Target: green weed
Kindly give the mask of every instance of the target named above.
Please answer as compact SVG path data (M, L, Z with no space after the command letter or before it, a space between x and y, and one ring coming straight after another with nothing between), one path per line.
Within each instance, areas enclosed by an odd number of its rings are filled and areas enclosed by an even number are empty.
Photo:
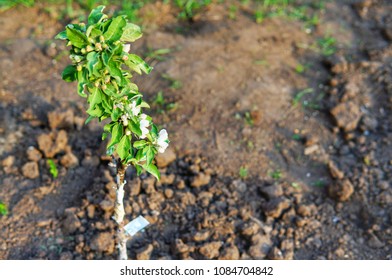
M7 205L2 202L0 202L0 215L5 216L8 214L8 210Z
M242 179L246 179L248 176L248 169L245 167L240 167L239 174L240 178Z
M48 159L47 162L47 163L49 167L49 170L50 174L54 177L52 178L57 178L58 176L58 171L57 167L55 163L52 159Z

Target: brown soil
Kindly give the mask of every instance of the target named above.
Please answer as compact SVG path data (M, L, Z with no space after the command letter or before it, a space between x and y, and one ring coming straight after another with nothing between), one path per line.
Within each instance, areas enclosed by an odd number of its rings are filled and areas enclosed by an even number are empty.
M133 169L127 174L126 197L127 221L142 215L152 224L128 242L128 253L133 259L392 259L392 254L392 105L392 6L383 0L337 1L329 3L321 18L323 23L311 34L306 34L302 23L282 18L268 19L257 25L246 10L240 10L235 20L228 19L224 5L213 6L193 23L186 24L176 21L170 9L163 9L161 4L150 5L144 9L149 29L133 50L144 56L149 47L173 49L164 61L149 59L155 70L148 76L137 77L137 83L150 102L154 102L156 93L162 89L166 104L153 106L151 113L156 121L169 131L171 147L158 161L163 179L159 182L146 175L136 179ZM84 101L75 92L75 85L63 82L59 74L68 62L64 46L59 42L52 43L52 38L64 26L42 7L30 8L19 7L2 14L0 36L0 200L9 207L9 215L0 217L0 259L115 259L117 254L113 238L115 225L111 218L114 203L113 172L105 155L105 144L99 140L102 125L94 122L84 127ZM325 33L338 39L337 51L331 56L322 55L314 43ZM53 179L49 171L47 159L52 159L58 167L58 179ZM300 90L314 88L297 104L293 101ZM181 82L182 86L176 90L163 74ZM295 70L299 63L309 67L302 75ZM247 178L239 178L240 167L248 170ZM153 17L163 10L165 15Z

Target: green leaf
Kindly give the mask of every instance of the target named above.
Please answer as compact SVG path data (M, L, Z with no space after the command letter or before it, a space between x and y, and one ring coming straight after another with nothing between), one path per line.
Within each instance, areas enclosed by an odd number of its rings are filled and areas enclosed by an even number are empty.
M123 135L123 125L118 123L114 125L111 132L112 136L110 141L108 145L108 150L109 148L109 147L113 146L118 143Z
M121 110L118 108L117 108L113 110L111 116L112 121L117 121L120 117L122 114Z
M138 56L134 54L128 54L128 60L125 61L126 65L131 69L138 73L138 74L142 74L142 71L147 74L149 74L153 68L148 65L143 59Z
M89 52L86 57L87 59L87 67L90 73L90 75L93 74L95 74L94 71L98 63L98 53L94 52Z
M63 80L68 82L72 82L76 80L76 76L77 72L76 67L73 65L69 65L63 70L62 74L62 78Z
M138 39L142 36L141 28L137 25L131 23L127 23L123 30L124 30L120 40L126 42L133 42Z
M93 119L95 118L92 116L90 116L86 119L85 124L87 124Z
M143 170L143 168L139 165L136 164L134 165L137 172L137 176L140 176L142 174Z
M109 61L107 68L111 76L112 76L120 83L122 83L123 76L119 65L113 61Z
M81 48L85 47L88 43L87 36L80 31L74 28L73 25L68 25L66 28L66 33L67 37L73 45L79 48Z
M90 104L91 107L95 107L98 104L102 102L102 94L101 90L97 88L93 88L93 92L92 93L89 97L88 100Z
M126 22L123 16L118 16L112 20L108 28L108 29L103 35L105 39L108 43L111 43L116 41L120 39L123 33L123 28L126 24Z
M124 135L119 142L116 150L121 159L123 160L128 156L130 147L131 147L130 140L128 136L126 135Z
M8 210L6 204L4 204L4 203L0 201L0 215L5 216L8 214Z
M149 145L146 153L146 165L150 166L149 165L153 162L152 161L154 158L155 154L152 147L150 146Z
M105 8L105 6L101 5L96 8L92 10L88 18L88 25L96 24L101 22L104 19L108 16L102 13Z
M139 140L141 141L136 141L133 143L133 147L137 149L140 149L144 147L147 143L145 140Z
M143 167L146 171L152 175L157 178L158 182L160 179L160 174L158 169L155 165L151 163L152 164L147 165L143 165Z
M67 34L65 29L64 31L62 31L55 36L55 39L65 40L68 39Z
M136 134L136 135L140 137L142 134L142 132L139 125L134 122L135 121L130 120L129 122L130 126L132 132Z
M95 108L90 106L90 108L86 111L90 116L97 117L101 117L104 113L104 112L103 108L99 105L98 105L96 106L95 107Z

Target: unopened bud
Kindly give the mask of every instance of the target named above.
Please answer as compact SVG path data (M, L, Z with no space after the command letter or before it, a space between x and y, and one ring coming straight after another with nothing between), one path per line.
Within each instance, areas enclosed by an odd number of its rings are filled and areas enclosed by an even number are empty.
M96 82L94 83L95 87L99 87L99 82Z
M81 71L82 70L82 66L81 65L77 65L77 71Z
M86 49L84 48L82 48L81 51L82 54L85 54L86 53Z
M102 36L101 34L99 38L101 43L103 43L105 40L103 35Z
M92 38L88 38L88 41L91 43L95 43L95 40Z
M124 61L128 60L128 56L127 55L123 55L122 58Z
M127 129L125 133L127 136L131 135L131 131Z
M108 45L105 43L103 43L102 46L105 50L106 49L108 48Z
M102 45L100 43L96 43L95 46L95 50L100 51L102 50Z
M106 90L107 88L108 87L104 84L101 86L102 90Z
M75 48L73 49L75 53L80 53L80 49L79 48Z
M105 81L104 79L105 83L109 83L110 81L110 76L105 76Z
M89 44L86 48L86 52L90 52L94 50L92 46L90 45Z

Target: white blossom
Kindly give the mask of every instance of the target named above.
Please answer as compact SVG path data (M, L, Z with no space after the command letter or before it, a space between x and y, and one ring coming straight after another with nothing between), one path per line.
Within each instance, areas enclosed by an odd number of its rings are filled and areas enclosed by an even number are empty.
M167 143L169 142L168 138L168 134L166 130L164 129L162 129L159 133L157 141L157 146L159 154L160 153L164 153L169 144Z
M142 132L142 135L139 137L142 139L144 139L148 136L146 135L150 132L149 131L147 127L151 124L150 123L147 119L146 120L147 116L146 114L141 114L140 118L141 118L140 124L140 128Z
M131 101L133 102L129 104L129 106L131 110L133 115L136 116L140 113L141 109L141 107L136 105L136 101Z
M130 50L131 44L123 44L123 51L128 53Z

